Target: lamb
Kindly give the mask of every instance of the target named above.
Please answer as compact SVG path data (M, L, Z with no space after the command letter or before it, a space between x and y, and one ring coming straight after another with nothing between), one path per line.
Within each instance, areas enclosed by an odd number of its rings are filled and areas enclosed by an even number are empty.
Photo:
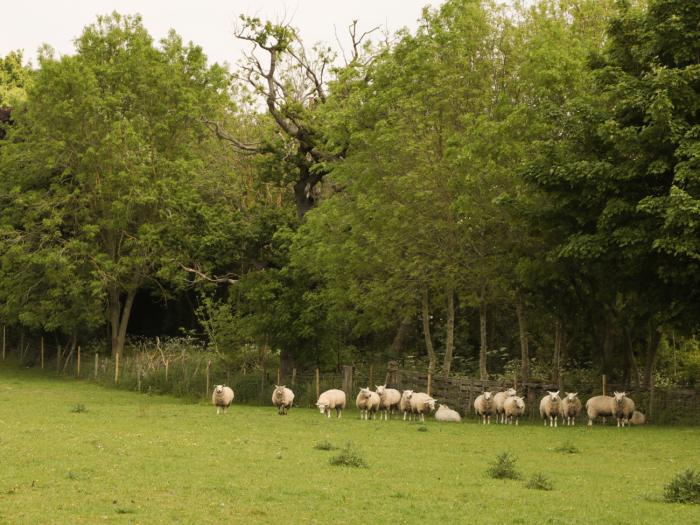
M232 403L234 398L234 394L233 390L229 387L224 385L216 385L213 392L212 397L212 401L213 405L217 407L217 415L222 412L226 413L228 408Z
M364 388L361 388L356 399L356 405L360 412L360 418L367 420L370 418L376 418L376 413L380 405L380 397L376 392L372 392L368 387Z
M504 392L500 392L496 393L493 397L493 410L496 412L497 422L501 423L505 423L504 404L505 400L508 398L516 395L516 389L510 388Z
M632 425L642 425L646 423L646 417L642 412L635 410L632 415L632 416L628 422Z
M504 411L505 421L508 425L513 422L513 418L515 418L515 425L518 426L519 417L524 414L525 404L522 398L517 396L509 396L504 402L503 409Z
M582 406L580 400L577 396L577 393L566 393L565 398L562 399L561 407L562 419L568 425L574 426L576 417L580 415Z
M558 417L561 411L561 399L559 396L559 391L547 391L547 395L543 397L540 403L540 415L544 420L544 425L547 426L548 421L550 427L557 427L557 423Z
M326 414L329 419L330 417L330 410L335 409L337 414L337 418L341 418L342 411L346 406L346 395L342 390L334 389L323 392L318 399L316 405L322 414Z
M272 395L272 404L278 408L278 415L287 415L289 408L291 408L295 396L292 390L283 385L276 385Z
M425 393L413 393L410 399L411 411L412 413L420 416L421 423L425 421L424 414L429 411L434 411L436 400L427 394Z
M494 397L491 392L485 392L478 396L474 402L474 407L476 415L482 418L483 424L490 424L490 420L491 416L494 412Z
M376 392L380 398L380 404L379 408L380 412L380 420L383 414L384 419L389 419L394 411L398 411L400 406L401 394L398 390L386 388L386 385L376 385Z
M629 421L635 410L635 404L633 400L626 396L626 392L614 392L613 414L617 420L617 427L628 425L629 427Z
M460 414L456 411L443 404L439 406L439 407L435 414L435 420L443 422L461 422L461 418Z
M406 420L407 415L409 415L412 421L412 414L411 409L410 400L413 394L413 390L404 390L401 395L399 406L400 409L403 413L403 420Z

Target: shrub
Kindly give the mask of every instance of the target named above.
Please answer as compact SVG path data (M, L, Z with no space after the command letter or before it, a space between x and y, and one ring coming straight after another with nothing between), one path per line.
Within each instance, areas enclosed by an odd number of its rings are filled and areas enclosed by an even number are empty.
M568 454L575 454L580 452L577 446L570 441L567 441L563 443L554 449L557 452Z
M334 450L338 448L331 443L327 440L321 440L323 441L318 441L314 446L315 449L320 450L326 450L324 451Z
M535 473L530 479L525 486L530 489L543 490L548 491L553 490L554 486L547 476L541 473Z
M665 486L664 495L664 501L671 503L689 503L700 504L700 473L691 469L687 469L679 474Z
M425 432L429 429L424 425L422 425L417 428L417 430L420 432Z
M359 451L353 446L351 442L348 442L344 448L340 452L340 453L330 459L330 464L336 466L344 466L360 468L367 468L368 466L366 461Z
M508 453L505 452L499 455L498 455L494 463L493 462L487 471L487 474L491 477L497 479L520 479L520 475L515 466L516 459Z

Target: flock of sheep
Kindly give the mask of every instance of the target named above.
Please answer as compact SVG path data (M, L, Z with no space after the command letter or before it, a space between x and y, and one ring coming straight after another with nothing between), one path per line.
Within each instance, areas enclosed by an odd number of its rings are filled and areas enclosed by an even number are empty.
M411 390L400 391L379 384L374 392L368 387L360 389L355 402L362 420L375 419L377 412L385 420L402 413L404 420L415 418L425 422L425 414L435 411L435 420L459 422L461 418L458 412L443 404L436 410L436 400L428 394ZM498 393L485 392L477 397L474 403L475 412L484 424L490 424L492 415L500 423L517 425L525 410L525 403L513 387ZM589 399L585 404L589 427L597 417L614 417L618 426L645 424L646 417L636 409L634 401L623 392L614 392L613 396L596 396ZM574 425L582 410L582 405L577 393L566 393L562 399L557 391L549 391L540 401L539 411L545 426L556 426L560 416L563 424ZM347 404L345 391L331 388L320 395L316 404L322 414L330 417L333 409L339 419ZM277 407L279 415L286 415L294 400L294 393L284 385L276 385L272 395L272 404ZM217 384L212 395L212 402L218 413L226 411L233 401L234 393L230 387Z

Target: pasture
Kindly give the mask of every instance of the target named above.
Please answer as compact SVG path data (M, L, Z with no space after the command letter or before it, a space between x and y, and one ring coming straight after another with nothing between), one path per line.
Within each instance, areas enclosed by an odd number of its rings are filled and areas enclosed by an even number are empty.
M293 408L288 416L278 416L274 407L232 406L227 415L217 416L211 405L185 403L177 399L107 389L85 382L55 379L28 371L0 368L0 524L153 523L334 523L349 524L388 523L502 523L621 524L700 523L700 506L662 503L663 484L683 468L700 466L700 427L603 427L543 428L540 422L513 427L494 425L483 427L471 419L461 424L437 424L431 417L423 432L419 423L360 421L356 410L347 410L341 420L323 418L316 410ZM340 447L351 441L368 463L368 469L331 466L328 460L338 452L314 449L315 444L325 441ZM485 474L490 464L501 451L515 455L523 480L494 480ZM525 484L534 473L543 473L555 484L552 492L528 489ZM565 453L554 450L567 442L580 452Z

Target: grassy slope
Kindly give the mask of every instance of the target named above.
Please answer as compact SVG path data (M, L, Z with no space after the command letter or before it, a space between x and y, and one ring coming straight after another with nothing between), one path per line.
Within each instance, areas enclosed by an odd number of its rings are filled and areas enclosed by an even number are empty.
M700 428L636 428L620 430L611 427L542 429L539 425L481 427L471 421L458 425L428 423L428 432L417 432L418 425L401 422L359 421L354 410L341 420L327 420L313 410L293 409L288 417L279 417L273 408L234 406L226 416L216 416L212 406L185 404L168 397L152 397L101 388L87 383L54 380L0 368L0 523L365 523L598 523L615 524L700 523L700 506L663 504L659 500L663 484L680 469L700 466ZM555 482L556 490L547 492L526 489L523 481L500 481L487 478L484 471L495 455L503 450L515 454L524 477L542 471ZM349 439L362 450L371 467L365 470L329 466L328 459L334 452L314 450L313 445L322 439L341 446ZM567 456L552 450L569 439L582 453ZM85 404L87 413L71 413L75 404Z

